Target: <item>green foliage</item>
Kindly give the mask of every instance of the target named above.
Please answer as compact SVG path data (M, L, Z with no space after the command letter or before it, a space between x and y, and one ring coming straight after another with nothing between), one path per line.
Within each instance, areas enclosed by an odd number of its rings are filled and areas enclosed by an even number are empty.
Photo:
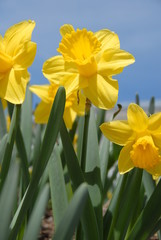
M112 143L103 136L99 128L100 124L105 123L106 110L97 110L93 108L83 117L77 118L71 131L68 131L63 120L63 115L65 103L65 91L62 86L58 91L46 126L34 124L32 118L32 98L31 94L27 89L26 99L22 107L20 105L14 106L8 103L8 109L4 110L0 100L0 162L1 166L0 179L0 239L5 240L37 239L40 232L43 216L47 207L51 207L54 218L54 231L53 240L60 240L74 239L79 240L110 240L114 239L117 240L124 239L129 240L138 239L145 240L158 231L158 237L160 240L161 218L161 206L160 202L161 196L161 181L156 182L151 175L146 172L139 169L135 169L123 175L118 174L117 161L122 147ZM151 98L149 106L148 113L152 115L155 111L155 99ZM7 110L11 117L11 125L8 133L6 126L6 118ZM120 105L114 116L111 112L110 120L116 116L121 109ZM77 142L73 145L76 133L79 136ZM137 95L136 100L139 104L139 96Z

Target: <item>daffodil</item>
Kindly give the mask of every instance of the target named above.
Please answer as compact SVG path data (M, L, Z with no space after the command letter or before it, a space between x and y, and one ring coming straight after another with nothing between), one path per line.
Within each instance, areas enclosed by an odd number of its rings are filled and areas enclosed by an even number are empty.
M14 104L20 104L24 101L26 89L26 86L30 78L27 68L32 64L36 53L36 43L31 42L31 38L32 32L35 26L35 22L30 20L28 21L24 21L14 25L7 30L3 38L0 34L0 98L4 99Z
M35 118L35 122L41 124L47 123L50 113L51 109L56 93L58 89L58 85L54 84L50 83L52 84L40 85L42 86L36 85L30 86L30 90L34 93L39 97L41 98L41 101L36 108L35 112L34 113ZM66 124L67 128L71 129L74 121L78 113L79 117L80 116L84 115L85 109L85 99L83 95L77 92L73 92L67 95L66 96L66 102L65 106L64 115L63 117Z
M110 109L114 106L117 101L118 95L118 84L117 80L112 79L112 76L121 72L124 67L134 62L134 57L129 53L125 51L120 49L120 43L117 34L106 29L104 29L94 33L85 29L78 29L75 31L72 25L66 24L61 27L60 32L62 36L62 39L59 45L58 52L62 55L55 56L49 59L44 63L43 68L43 73L47 79L61 85L61 84L65 86L68 92L77 90L81 90L85 96L87 98L96 106L100 108L106 109Z
M122 146L123 146L119 156L118 163L119 173L123 174L129 171L135 167L139 168L144 169L155 177L161 176L161 113L156 113L148 117L142 108L137 105L133 103L129 105L127 112L127 120L118 121L120 120L104 123L100 127L101 130L106 137L113 142Z

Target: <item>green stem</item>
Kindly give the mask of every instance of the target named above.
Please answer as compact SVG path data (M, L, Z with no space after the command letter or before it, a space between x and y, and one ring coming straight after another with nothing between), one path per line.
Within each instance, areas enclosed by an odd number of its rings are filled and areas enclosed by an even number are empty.
M82 148L81 161L81 168L83 172L85 172L86 164L86 159L87 149L88 133L89 122L90 114L90 110L91 104L89 100L87 98L86 100L85 119L83 133L83 144Z
M1 176L0 190L2 189L3 185L4 182L8 173L9 168L12 154L13 147L15 138L16 138L17 127L19 122L19 117L20 113L21 105L15 105L14 108L13 114L10 127L10 132L9 130L8 136L7 143L4 155L2 163Z

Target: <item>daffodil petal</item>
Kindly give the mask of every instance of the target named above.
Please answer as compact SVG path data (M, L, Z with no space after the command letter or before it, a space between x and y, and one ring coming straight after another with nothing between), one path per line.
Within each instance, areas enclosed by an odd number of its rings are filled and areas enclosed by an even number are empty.
M20 71L16 71L12 69L11 70L11 71L6 74L2 80L1 78L0 96L2 98L14 104L19 104L23 103L25 97L26 89L27 84L30 78L30 76L27 70Z
M65 36L66 33L70 34L73 30L74 32L74 29L72 25L68 24L63 24L65 25L61 26L60 31L60 33L62 37Z
M117 74L121 72L125 66L127 66L133 63L134 63L135 60L133 56L129 53L123 50L117 49L109 49L105 51L104 51L102 55L98 64L98 72L99 74L107 76Z
M65 108L64 114L63 117L66 125L68 129L71 129L74 121L76 117L76 112L74 111L70 108Z
M10 55L11 56L13 56L17 54L17 49L21 43L25 42L26 41L30 41L31 39L32 32L35 26L35 22L30 20L28 21L24 21L14 25L9 28L6 32L4 36L4 43L6 47L6 53Z
M103 51L107 49L113 48L117 49L120 48L120 44L119 40L118 35L111 31L107 29L103 29L101 30L94 33L96 34L94 34L101 43L102 44L101 49Z
M161 112L153 114L149 117L148 127L148 130L152 131L150 132L161 133Z
M98 74L97 75L90 78L89 81L89 87L83 89L83 91L86 97L96 106L103 109L109 109L113 108L117 101L118 95L118 83L117 81L112 79L113 78L104 77Z
M63 77L67 76L68 77L73 76L73 73L77 73L78 72L77 69L74 64L71 63L71 64L65 62L62 56L55 56L44 62L42 71L44 75L48 80L56 83L57 84L61 84L61 79L63 82Z
M161 176L161 162L154 167L149 169L144 169L151 174L152 176L153 174L153 178L157 178Z
M31 66L34 60L36 53L36 47L37 49L36 43L29 41L31 42L25 42L25 43L20 45L18 53L14 59L14 69L18 70L22 70L26 69L30 66Z
M78 98L74 103L73 101L72 107L75 112L80 116L83 116L85 113L85 108L86 98L83 96L85 95L83 95L79 92L78 91L78 96L79 100Z
M2 36L0 34L0 47L1 51L5 51L4 42L4 40Z
M48 122L48 120L50 113L52 105L52 102L48 103L47 103L43 101L41 101L36 108L35 113L34 111L35 122L39 124L44 124Z
M148 117L142 108L136 104L132 103L131 103L128 108L127 112L127 116L129 124L132 129L137 132L142 132L147 129L148 125Z
M40 85L42 86L38 85L33 85L29 87L30 91L32 91L34 93L41 99L45 102L48 103L50 102L50 99L48 95L49 87L51 85Z
M159 148L160 150L161 148L161 132L159 133L151 133L151 135L153 139L155 146Z
M120 174L123 174L130 171L130 170L134 168L134 165L130 158L130 152L132 149L132 145L133 143L132 142L123 147L120 153L118 161L118 167Z
M99 127L105 136L107 138L111 141L119 145L121 145L123 146L127 144L132 137L133 133L133 132L128 123L127 120L122 120L120 121L118 120L110 122L104 123Z

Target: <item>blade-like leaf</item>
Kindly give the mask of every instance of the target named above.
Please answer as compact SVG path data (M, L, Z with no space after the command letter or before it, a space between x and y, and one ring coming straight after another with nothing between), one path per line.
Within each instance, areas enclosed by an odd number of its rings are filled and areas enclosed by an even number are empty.
M4 156L5 151L7 142L8 136L6 133L1 140L0 143L0 164L2 164L2 162L1 162Z
M141 213L134 226L131 231L126 238L127 239L131 240L132 239L146 239L150 236L149 235L155 227L155 226L160 218L161 214L161 206L160 202L161 196L161 180L160 180L155 189L143 211Z
M13 211L13 209L15 202L17 194L17 189L19 166L17 162L16 163L14 162L9 171L5 182L0 196L0 237L1 240L5 240L8 239L9 231L9 227Z
M52 207L54 218L54 225L56 229L58 225L63 216L66 209L68 205L67 195L65 185L63 170L62 166L61 161L60 155L57 147L55 147L52 154L50 158L49 167L49 176L51 193Z
M41 222L42 221L42 217L46 208L47 203L49 196L49 187L47 184L40 193L35 204L33 211L29 220L29 222L24 236L23 240L33 240L37 239L40 228Z
M25 146L27 155L27 159L29 160L31 151L31 147L32 131L32 94L28 87L27 86L25 100L22 106L21 113L21 126L22 134L24 141Z
M77 157L73 148L71 140L68 132L65 125L64 120L60 131L60 132L63 145L64 153L68 169L69 175L73 184L74 191L75 190L85 181L84 178L83 174L79 165ZM87 201L85 208L85 211L83 211L82 220L82 224L86 238L89 239L97 240L99 239L98 228L96 218L92 204L90 198L88 198Z
M17 127L19 119L20 109L21 105L15 105L12 117L10 128L7 138L7 142L3 158L2 162L1 177L0 189L2 189L3 185L4 182L7 175L10 163L12 153L14 142L16 135Z
M4 138L3 137L7 132L6 120L5 115L2 104L1 99L0 100L0 139Z
M86 164L85 172L86 180L89 185L89 194L93 205L95 209L95 212L99 229L100 240L102 237L103 230L102 232L103 227L102 214L102 199L101 195L102 191L102 187L100 173L100 163L99 154L98 141L96 124L95 117L95 113L93 108L91 108L90 114L88 131L87 144Z
M55 234L53 238L55 240L70 240L74 234L74 232L78 224L80 217L81 216L87 200L88 196L88 189L86 184L82 184L77 190L74 195L62 219L59 224Z
M28 164L27 155L24 143L24 141L21 131L20 127L19 126L17 127L16 142L17 148L20 156L22 169L23 175L23 180L25 189L26 189L30 181L30 177L28 169Z
M100 148L100 163L101 179L103 188L104 188L106 179L107 177L107 170L109 159L110 142L107 138L103 137Z
M62 87L60 87L57 92L51 111L47 125L42 145L40 152L39 164L36 169L35 173L32 177L31 181L24 198L22 201L21 206L16 214L16 216L12 225L13 228L10 235L10 239L15 239L17 235L19 229L26 213L26 212L32 203L32 199L38 187L39 181L45 169L53 149L59 130L60 126L62 122L63 115L65 103L65 89Z

